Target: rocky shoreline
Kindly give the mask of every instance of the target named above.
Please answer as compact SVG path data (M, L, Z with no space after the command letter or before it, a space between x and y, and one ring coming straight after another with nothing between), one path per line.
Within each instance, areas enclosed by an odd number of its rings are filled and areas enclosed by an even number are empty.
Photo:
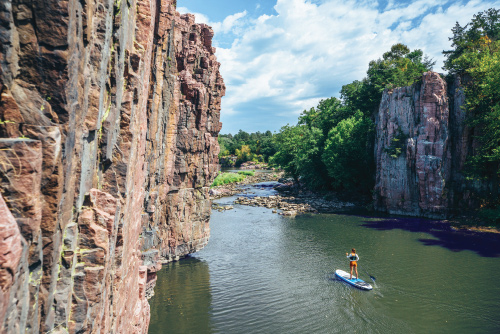
M309 213L327 213L344 212L355 208L357 206L350 202L345 202L337 200L327 200L318 195L307 195L298 197L283 195L275 195L277 196L259 197L238 197L234 204L264 207L271 209L274 209L272 213L277 213L286 216L294 216L298 214Z
M262 207L273 209L273 212L285 216L295 216L299 214L310 213L335 213L352 211L357 210L366 210L366 204L339 200L334 193L322 194L315 193L302 188L289 179L283 179L283 172L275 173L256 173L256 175L247 177L241 182L215 187L210 190L211 199L217 199L232 196L243 193L248 193L249 189L245 186L267 182L281 182L272 186L279 194L268 196L239 196L234 202L234 204ZM212 208L219 211L229 210L233 209L233 205L221 205L213 203Z
M278 180L282 179L283 175L282 170L277 172L256 172L254 176L248 176L242 181L235 183L227 184L211 188L209 192L210 196L212 200L236 195L237 194L246 191L242 188L247 185L265 182L278 182Z

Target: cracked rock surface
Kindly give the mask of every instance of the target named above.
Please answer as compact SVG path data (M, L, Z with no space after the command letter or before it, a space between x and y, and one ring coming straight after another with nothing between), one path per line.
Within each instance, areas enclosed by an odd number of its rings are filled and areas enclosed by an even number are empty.
M213 30L205 24L195 24L193 15L180 15L175 9L175 0L62 0L7 0L0 3L0 248L0 333L146 333L149 322L149 305L146 299L152 295L157 272L162 263L178 259L205 246L211 233L208 225L211 205L208 189L217 173L220 105L225 88L212 45Z
M376 121L376 139L375 148L376 170L376 182L374 192L374 203L375 209L393 214L439 218L444 218L479 206L478 197L473 194L487 190L489 185L468 181L464 172L466 159L478 145L473 135L474 129L466 125L464 107L464 95L458 77L450 88L438 73L425 72L421 81L411 86L384 91Z

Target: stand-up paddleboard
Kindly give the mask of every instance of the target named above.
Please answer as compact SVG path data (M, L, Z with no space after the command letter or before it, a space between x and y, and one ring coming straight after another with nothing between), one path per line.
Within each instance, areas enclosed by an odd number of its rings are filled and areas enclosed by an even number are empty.
M370 284L358 278L357 280L353 275L353 278L349 280L350 274L342 270L339 269L335 271L335 275L340 279L345 282L353 286L363 290L372 290L373 288Z

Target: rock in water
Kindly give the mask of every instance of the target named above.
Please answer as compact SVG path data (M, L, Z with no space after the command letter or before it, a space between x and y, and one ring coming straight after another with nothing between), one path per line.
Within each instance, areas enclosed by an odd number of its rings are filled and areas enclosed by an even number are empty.
M209 187L216 175L219 149L217 141L221 99L226 90L212 46L213 30L205 24L195 24L193 15L176 13L174 0L86 1L15 2L0 6L0 32L2 47L0 51L0 186L2 198L0 202L0 248L12 251L0 261L0 332L146 333L149 321L149 297L162 262L172 261L202 248L208 241L210 208Z

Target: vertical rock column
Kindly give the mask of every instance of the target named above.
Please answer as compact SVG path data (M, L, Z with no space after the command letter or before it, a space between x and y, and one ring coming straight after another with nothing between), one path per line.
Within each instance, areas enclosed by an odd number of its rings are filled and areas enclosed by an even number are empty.
M211 28L203 24L195 24L193 15L176 16L171 12L161 10L159 36L159 41L155 53L156 72L151 87L148 114L147 154L146 158L148 171L147 190L142 238L143 242L143 258L152 270L160 263L176 260L205 246L209 237L209 221L211 206L208 190L217 172L219 147L217 141L217 136L221 126L219 119L220 104L225 88L211 44L213 33Z
M448 210L447 185L451 172L451 154L449 146L449 110L446 83L436 72L425 72L422 78L422 82L413 85L384 92L380 106L377 122L377 134L375 151L376 161L376 183L374 191L375 209L393 214L397 214L438 218L446 216Z

